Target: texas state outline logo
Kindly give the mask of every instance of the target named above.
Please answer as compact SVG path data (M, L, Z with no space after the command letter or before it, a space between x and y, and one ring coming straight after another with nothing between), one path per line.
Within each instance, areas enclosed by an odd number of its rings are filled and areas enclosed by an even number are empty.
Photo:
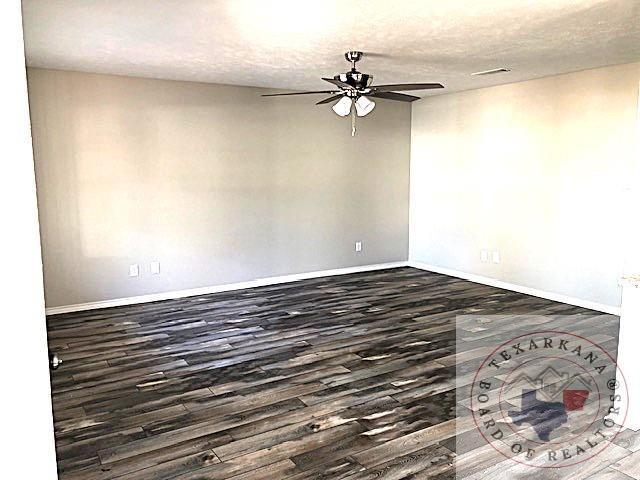
M519 335L497 346L482 362L473 379L470 391L470 407L474 423L483 438L497 451L505 457L522 464L537 468L560 468L572 466L586 461L605 450L623 427L628 403L628 396L623 374L612 355L596 343L586 337L564 331L548 330Z

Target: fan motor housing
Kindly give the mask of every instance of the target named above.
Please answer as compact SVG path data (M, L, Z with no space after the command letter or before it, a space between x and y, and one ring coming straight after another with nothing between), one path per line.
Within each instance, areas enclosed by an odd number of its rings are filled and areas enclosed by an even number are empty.
M348 84L354 88L359 90L367 88L373 81L373 76L368 74L362 73L355 71L351 71L334 76L334 79L341 81Z

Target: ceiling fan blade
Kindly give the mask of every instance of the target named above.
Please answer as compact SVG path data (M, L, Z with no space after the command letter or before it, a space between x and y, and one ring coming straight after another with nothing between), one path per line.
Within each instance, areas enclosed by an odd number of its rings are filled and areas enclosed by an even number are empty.
M330 103L344 96L342 95L344 94L337 94L320 101L315 104L318 105Z
M406 102L412 102L420 99L420 97L393 92L375 92L365 96L369 97L380 98L399 101Z
M295 92L282 93L272 94L266 94L260 95L264 97L281 96L301 95L314 94L334 94L338 92L334 90L328 90L326 91L317 91Z
M444 88L443 84L435 83L413 83L409 84L403 84L381 85L373 86L371 87L372 91L381 92L386 92L398 90L401 91L420 90Z
M353 89L353 87L347 83L337 80L333 78L322 78L322 80L329 82L343 89Z

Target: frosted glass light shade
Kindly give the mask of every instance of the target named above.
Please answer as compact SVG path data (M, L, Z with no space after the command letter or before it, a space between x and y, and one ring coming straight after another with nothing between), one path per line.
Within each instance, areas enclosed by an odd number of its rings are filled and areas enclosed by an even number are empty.
M352 104L352 100L350 97L344 96L332 107L333 111L340 116L347 116L351 112Z
M364 96L360 96L355 103L357 115L361 117L365 116L373 110L375 106L375 103Z

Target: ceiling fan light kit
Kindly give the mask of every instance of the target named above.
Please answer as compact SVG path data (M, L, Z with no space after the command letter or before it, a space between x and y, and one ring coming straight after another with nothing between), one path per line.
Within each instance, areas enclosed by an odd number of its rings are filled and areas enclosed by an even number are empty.
M357 62L361 60L364 54L358 51L345 52L345 59L351 63L351 71L336 75L332 78L321 78L338 88L331 90L283 93L261 95L266 97L317 94L330 94L331 96L319 101L316 105L331 103L337 101L332 107L333 111L342 118L351 114L352 122L352 137L356 134L355 121L356 116L363 117L370 113L375 107L375 103L369 97L405 102L413 102L421 97L395 92L394 90L406 91L411 90L421 90L445 88L439 83L416 83L408 84L372 85L373 79L372 75L357 71L356 66Z

